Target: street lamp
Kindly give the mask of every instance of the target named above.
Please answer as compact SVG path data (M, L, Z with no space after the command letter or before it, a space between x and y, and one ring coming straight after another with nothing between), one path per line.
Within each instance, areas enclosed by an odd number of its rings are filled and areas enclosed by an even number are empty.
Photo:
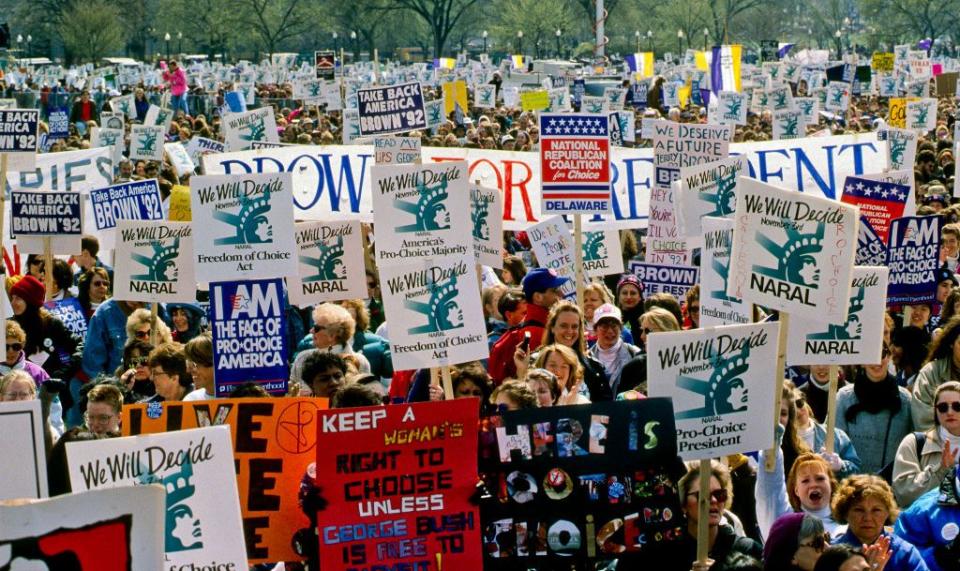
M483 51L485 55L487 52L487 46L488 32L487 30L483 30L482 34L483 42Z
M838 59L842 59L842 46L841 41L842 33L840 29L837 29L834 35L836 40L837 48Z
M171 36L169 33L165 33L164 39L166 44L166 58L169 62L170 58L170 44Z
M21 45L23 41L23 36L19 34L18 35L16 39L18 52L20 61L20 65L22 66L22 63L23 57Z
M178 45L178 52L182 58L183 53L182 46L182 40L183 36L182 32L178 31L177 33Z
M678 43L678 57L680 53L681 51L682 53L682 41L684 37L684 33L682 29L679 29L677 33Z
M335 52L339 51L338 38L338 34L335 30L332 33L332 39L334 44L334 48Z
M562 32L559 28L555 31L556 45L556 50L557 58L560 58L560 44Z
M705 27L703 31L704 35L704 51L706 51L708 46L709 38L709 29Z
M652 48L652 44L653 32L650 30L648 30L646 36L647 36L648 46L648 51L653 51Z
M517 48L518 54L522 54L523 48L522 49L523 31L521 30L517 32L517 40L518 40L517 44Z
M353 45L353 58L355 62L358 61L358 54L357 35L356 31L351 31L350 35Z
M641 34L639 30L636 30L634 35L635 37L636 46L636 50L635 51L639 53L640 51L640 42Z

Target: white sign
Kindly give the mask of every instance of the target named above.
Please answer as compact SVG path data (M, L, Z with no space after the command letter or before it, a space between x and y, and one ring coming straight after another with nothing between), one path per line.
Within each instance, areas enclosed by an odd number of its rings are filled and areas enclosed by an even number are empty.
M367 297L361 228L360 221L330 221L326 222L306 222L295 224L295 238L298 249L297 262L299 280L288 279L288 293L291 304L305 307L325 302Z
M163 154L164 128L159 126L133 125L131 129L130 140L130 150L129 157L133 160L163 161Z
M561 216L552 216L527 229L527 234L534 254L540 267L548 268L560 276L570 278L560 289L566 297L574 296L576 291L575 282L574 247L573 237L567 224Z
M740 299L727 294L730 258L730 253L733 241L733 218L704 217L702 221L703 234L703 245L701 249L700 292L700 327L751 323L751 306Z
M694 166L681 168L679 180L674 183L674 190L677 200L677 221L680 235L691 239L702 235L701 219L706 216L721 217L732 217L736 207L736 184L738 176L748 176L748 164L746 156L740 155Z
M114 294L125 300L151 302L195 302L197 281L194 276L194 249L191 225L187 222L150 221L120 219L116 226L116 237L117 243L114 288Z
M375 156L375 163L378 165L401 164L412 164L421 162L421 139L416 137L382 136L374 138Z
M619 230L614 230L583 231L582 240L582 257L584 272L587 277L600 277L613 274L621 274L624 270Z
M496 188L490 189L477 184L470 183L470 221L474 255L477 263L494 268L503 268L503 259L502 200L500 191Z
M2 483L0 487L0 500L24 498L44 498L48 496L47 463L44 441L44 431L48 429L41 413L41 403L39 399L5 402L0 403L0 434L5 435L0 441L0 458L4 459Z
M268 142L277 143L279 140L273 108L269 106L246 112L230 114L223 118L222 125L226 146L231 151L238 151L248 149L253 142Z

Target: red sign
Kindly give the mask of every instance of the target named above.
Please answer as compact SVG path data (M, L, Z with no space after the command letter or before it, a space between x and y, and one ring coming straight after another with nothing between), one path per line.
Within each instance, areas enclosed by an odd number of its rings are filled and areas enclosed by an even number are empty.
M407 569L421 571L460 570L475 569L482 557L480 548L479 517L476 507L469 502L477 482L477 447L479 403L474 399L458 399L451 401L325 411L320 413L317 443L317 483L329 504L318 516L321 568L348 571L366 569Z
M840 202L859 206L861 217L867 220L879 238L885 243L887 243L892 220L902 217L905 209L905 205L910 193L910 187L891 182L870 180L857 177L847 176Z
M540 150L542 181L542 209L545 214L584 213L594 213L610 211L610 163L608 117L599 115L581 114L540 114Z

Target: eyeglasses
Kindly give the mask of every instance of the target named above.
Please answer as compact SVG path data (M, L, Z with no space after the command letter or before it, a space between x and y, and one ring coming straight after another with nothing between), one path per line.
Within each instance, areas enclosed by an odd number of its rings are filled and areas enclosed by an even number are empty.
M138 339L145 339L149 338L150 332L148 331L136 331L134 336Z
M169 377L170 375L162 370L151 370L150 373L151 379L163 376L167 376Z
M728 493L726 489L717 489L710 492L711 501L714 501L721 504L725 504L728 499ZM693 497L698 501L700 496L698 491L693 491L687 494Z
M129 359L130 366L135 367L142 366L148 361L148 357L144 356L139 356L137 357L133 357Z
M34 394L29 392L10 392L6 393L2 393L5 400L24 400L33 398Z
M7 350L10 351L18 352L22 350L23 348L23 344L19 343L13 343L11 344L7 344Z
M954 401L950 402L941 402L936 404L936 410L942 414L946 413L951 409L955 412L960 413L960 401Z
M93 422L104 424L111 421L116 415L98 414L93 414L85 413L84 417L88 425Z
M324 325L323 326L315 324L311 327L311 331L314 333L319 333L320 331L324 331L328 330L328 326Z

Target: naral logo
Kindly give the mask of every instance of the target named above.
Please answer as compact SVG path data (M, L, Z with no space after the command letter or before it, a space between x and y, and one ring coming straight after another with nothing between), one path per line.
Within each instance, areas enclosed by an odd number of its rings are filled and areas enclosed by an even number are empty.
M605 243L605 233L601 231L596 232L587 232L584 244L584 255L583 262L594 261L599 261L604 260L607 256L607 247Z
M161 479L155 474L151 473L144 466L140 467L144 474L138 479L141 485L159 483L163 485L166 491L165 546L165 552L178 552L203 548L203 533L200 521L188 503L195 496L195 487L192 481L194 475L192 461L186 460L178 471L172 472Z
M708 216L724 217L732 215L735 211L736 207L736 195L735 193L737 170L732 168L723 175L717 174L715 178L716 186L716 193L701 192L696 195L698 199L712 206L713 210L703 215Z
M336 280L344 280L346 276L346 267L343 261L344 253L343 238L339 236L329 246L322 241L314 242L319 255L315 257L303 255L299 255L300 262L309 266L315 270L315 274L303 277L303 282L310 282Z
M927 118L930 110L929 106L925 104L915 107L917 110L916 115L912 124L912 128L924 128L927 122Z
M861 339L862 333L862 323L860 318L860 314L864 307L865 287L858 287L856 292L850 299L848 318L844 324L830 324L825 332L808 334L807 339L812 340L854 340Z
M707 381L685 376L677 377L677 387L703 396L704 403L703 407L678 412L675 416L679 419L687 419L707 417L746 411L748 407L748 390L740 377L749 370L748 361L750 353L750 343L744 340L739 353L731 352L729 356L724 358L715 355L711 360L713 364L712 371Z
M774 93L775 101L774 106L778 109L782 109L787 107L787 92L784 90L779 90Z
M138 253L132 253L132 259L146 268L146 273L135 275L131 275L131 279L136 280L156 282L173 282L177 280L178 272L176 261L179 255L180 238L176 238L170 246L164 247L160 241L152 241L151 246L153 250L153 256L148 256Z
M408 202L398 199L394 199L394 208L416 216L413 224L400 225L395 228L397 233L406 233L445 230L450 229L450 215L444 202L448 196L446 176L440 181L431 187L424 184L418 184L418 198L416 202Z
M408 299L404 300L404 306L426 317L428 323L407 329L410 335L417 334L432 333L460 328L464 326L462 311L456 299L459 293L457 286L457 280L455 275L451 275L446 282L434 282L429 286L430 294L429 301L425 303Z
M794 113L783 118L781 125L781 136L787 136L794 137L798 136L798 117Z
M157 139L153 131L150 131L139 134L138 141L140 148L140 152L144 154L149 154L154 152L156 148L156 143Z
M739 118L740 114L740 110L742 106L743 102L742 98L738 97L733 99L726 101L726 109L723 116L727 119L735 119Z
M899 136L888 136L888 140L891 164L895 167L901 165L902 165L907 144L907 139Z
M777 268L770 268L757 264L753 264L753 271L760 274L783 281L816 289L818 285L820 274L815 255L822 251L822 245L825 227L824 222L816 223L816 230L812 233L804 233L798 230L793 221L783 218L783 224L786 234L784 244L778 244L761 232L757 232L757 240L761 245L777 262Z
M728 295L727 292L729 276L729 269L728 265L723 263L720 258L715 256L712 260L712 269L721 277L723 284L721 290L711 291L710 294L714 300L738 303L741 301L740 298Z
M597 100L587 102L589 106L587 110L588 113L601 113L603 108L602 102Z
M429 114L428 124L433 125L439 124L442 120L442 101L441 104L436 104L430 105L426 108Z
M264 140L266 129L264 118L259 116L252 117L251 122L241 128L247 132L240 134L240 139L246 141L259 141Z
M471 214L472 224L472 235L475 240L488 240L490 236L490 229L487 219L489 215L489 206L493 198L489 198L477 191L472 191L473 201L473 206Z
M835 87L830 90L830 97L832 105L837 106L841 106L844 93L844 89L841 87Z
M271 209L270 196L270 191L266 190L259 197L253 198L245 195L239 198L240 208L238 215L223 211L215 211L212 217L233 227L235 232L233 236L224 237L215 239L215 245L265 244L273 242L272 225L267 215Z
M492 100L495 93L495 87L493 88L482 88L480 91L480 100L481 104L488 106L493 104Z

